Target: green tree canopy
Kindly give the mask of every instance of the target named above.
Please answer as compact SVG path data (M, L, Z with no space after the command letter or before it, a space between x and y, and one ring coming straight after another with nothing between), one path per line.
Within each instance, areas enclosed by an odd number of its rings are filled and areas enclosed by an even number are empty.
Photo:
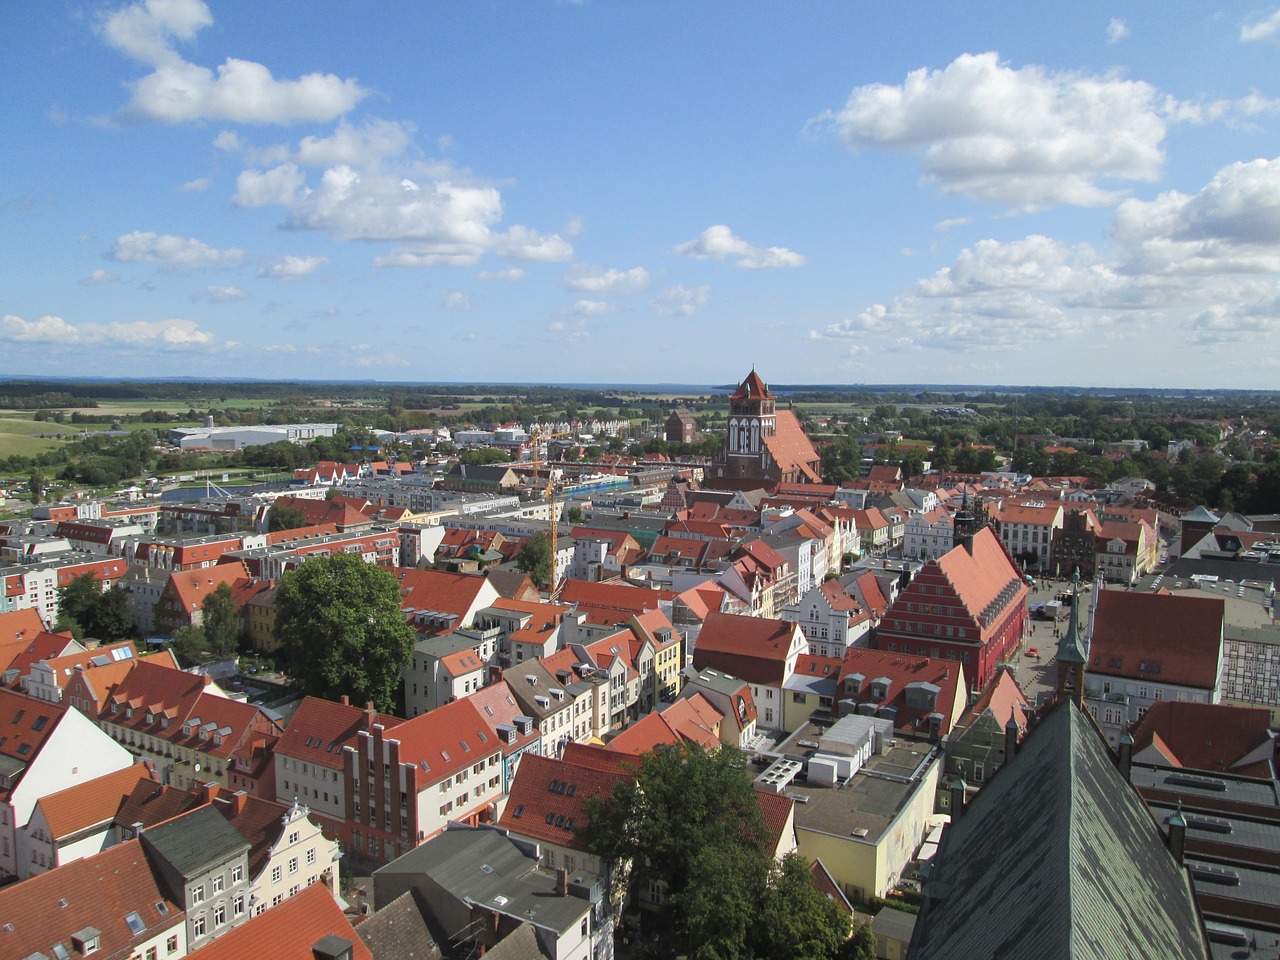
M136 627L128 595L124 589L115 585L104 592L100 581L91 574L82 574L58 589L59 613L53 628L58 631L70 631L75 639L92 638L110 643L136 635Z
M539 587L548 587L551 577L551 554L548 534L540 532L524 541L517 554L516 563L518 568L529 575Z
M268 510L267 519L267 526L268 532L275 532L300 528L308 525L304 512L299 507L287 504L275 504Z
M185 667L191 667L203 661L210 652L209 644L202 629L198 626L184 625L174 631L172 643L172 649L180 664Z
M308 561L284 574L276 594L276 633L283 667L308 694L334 700L347 693L355 703L373 702L382 711L392 710L402 669L411 657L416 637L400 609L399 583L391 573L350 554L338 554Z
M215 655L226 656L234 653L237 648L242 630L240 614L233 598L230 584L222 583L204 598L202 605L202 617L201 628L208 643L209 648Z

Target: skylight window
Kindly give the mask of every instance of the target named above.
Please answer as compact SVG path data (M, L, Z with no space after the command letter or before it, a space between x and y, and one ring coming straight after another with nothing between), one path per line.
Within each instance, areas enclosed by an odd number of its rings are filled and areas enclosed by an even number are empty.
M135 936L144 931L146 927L140 915L137 911L132 911L124 917L131 931Z

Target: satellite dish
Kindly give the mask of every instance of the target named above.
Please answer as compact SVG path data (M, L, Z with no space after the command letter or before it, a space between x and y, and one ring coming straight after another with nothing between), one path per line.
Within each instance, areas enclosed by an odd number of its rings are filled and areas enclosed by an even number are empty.
M194 772L199 773L201 769L201 765L198 761L194 765Z

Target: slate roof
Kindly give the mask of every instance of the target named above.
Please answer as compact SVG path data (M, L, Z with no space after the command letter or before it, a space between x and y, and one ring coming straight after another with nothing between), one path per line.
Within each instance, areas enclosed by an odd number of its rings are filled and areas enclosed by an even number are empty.
M326 937L337 936L351 943L351 960L372 960L373 954L357 934L325 885L317 882L245 923L226 932L213 941L188 955L196 960L242 960L248 956L258 960L315 960L312 947Z
M374 960L439 960L441 953L434 941L412 891L408 891L362 921L356 932L371 952Z
M186 880L197 876L209 865L224 861L242 850L247 853L250 845L218 811L206 804L186 814L146 830L142 838L145 844Z
M1120 775L1095 724L1073 701L1064 700L1035 727L1014 757L983 788L960 817L947 828L924 889L925 897L909 950L912 960L979 958L1207 958L1209 954L1188 876L1166 848L1161 831L1134 788Z

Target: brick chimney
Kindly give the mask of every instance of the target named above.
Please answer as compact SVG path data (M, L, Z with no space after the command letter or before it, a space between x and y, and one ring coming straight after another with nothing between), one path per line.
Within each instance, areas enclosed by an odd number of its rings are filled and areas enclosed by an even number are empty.
M556 891L557 895L563 897L568 895L569 873L567 869L559 867L556 871Z
M365 716L366 729L372 731L375 721L376 715L375 704L371 701L367 701L364 710Z
M345 694L340 696L340 703L345 706L350 706L350 696Z
M242 790L238 790L232 795L231 802L234 813L238 816L243 812L247 803L248 795L246 791Z

